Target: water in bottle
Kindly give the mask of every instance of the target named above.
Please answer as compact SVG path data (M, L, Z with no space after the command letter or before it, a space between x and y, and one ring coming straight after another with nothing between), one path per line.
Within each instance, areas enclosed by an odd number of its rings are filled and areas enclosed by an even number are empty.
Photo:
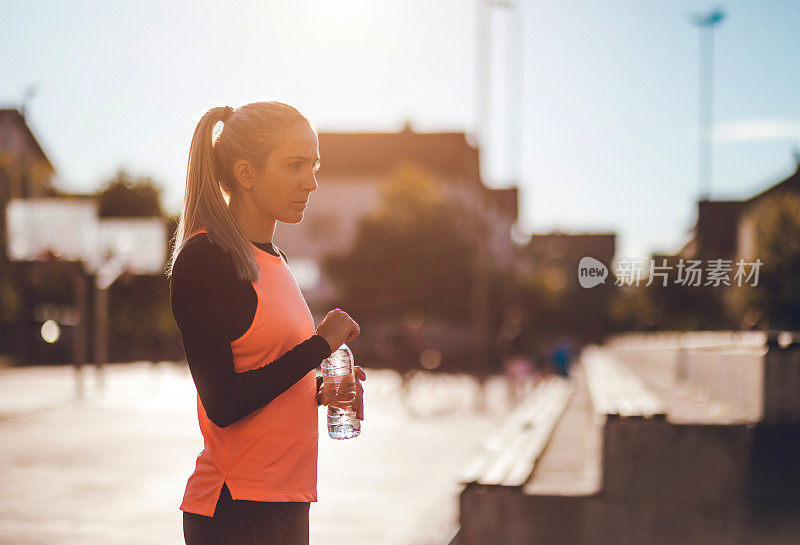
M324 386L331 400L329 402L327 420L329 436L335 439L346 439L353 438L359 435L361 426L355 412L352 408L356 398L356 386L354 366L354 359L351 351L346 344L343 344L322 362L322 367Z

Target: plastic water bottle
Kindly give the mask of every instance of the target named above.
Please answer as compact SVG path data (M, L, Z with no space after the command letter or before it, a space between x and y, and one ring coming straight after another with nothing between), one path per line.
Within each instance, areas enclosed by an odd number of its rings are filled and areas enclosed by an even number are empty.
M335 439L347 439L357 437L360 433L360 421L352 407L356 397L356 386L353 355L347 344L343 344L321 363L323 375L324 386L331 399L328 406L327 424L329 436Z

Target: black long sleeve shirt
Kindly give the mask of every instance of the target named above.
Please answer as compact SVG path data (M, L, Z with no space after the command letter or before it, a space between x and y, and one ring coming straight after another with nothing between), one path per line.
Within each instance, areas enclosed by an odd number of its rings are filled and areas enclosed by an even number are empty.
M201 232L186 242L174 264L170 284L170 299L173 315L181 332L185 354L195 385L208 418L218 427L227 427L264 406L284 392L330 355L331 349L324 337L314 335L296 346L274 361L252 370L240 373L235 372L231 344L248 330L255 316L258 299L251 282L237 279L231 257ZM286 255L271 244L252 242L258 247L286 260ZM323 377L317 376L318 390Z

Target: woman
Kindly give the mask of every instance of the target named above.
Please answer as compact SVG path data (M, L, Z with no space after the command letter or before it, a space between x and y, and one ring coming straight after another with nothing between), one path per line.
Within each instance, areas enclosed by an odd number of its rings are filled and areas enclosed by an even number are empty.
M188 480L182 503L184 536L186 544L307 544L309 504L317 499L318 406L329 402L315 369L335 348L359 336L359 325L341 309L331 310L317 328L282 252L271 243L277 222L300 223L311 194L317 187L315 173L319 165L317 130L295 107L275 101L249 103L235 110L229 107L211 108L200 120L194 132L189 155L186 192L169 267L172 311L183 337L184 350L197 391L197 411L204 447ZM363 421L363 390L359 381L367 379L362 368L356 367L357 396L353 407ZM214 141L213 130L221 120L224 125Z

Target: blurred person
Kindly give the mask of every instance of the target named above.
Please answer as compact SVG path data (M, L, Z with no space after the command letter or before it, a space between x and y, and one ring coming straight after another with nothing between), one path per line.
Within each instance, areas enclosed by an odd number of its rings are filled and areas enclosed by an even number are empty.
M526 353L523 340L523 329L521 320L511 319L504 321L500 329L497 348L502 361L505 378L511 404L516 406L524 397L531 385L531 379L535 380L533 363Z
M319 168L318 133L309 120L291 105L272 101L249 103L238 108L216 107L205 112L195 130L190 147L185 196L168 269L172 311L182 335L184 350L197 392L197 413L204 445L186 485L182 502L184 539L187 545L222 544L309 544L309 504L317 499L318 407L331 401L315 368L343 343L357 338L360 326L342 309L331 309L316 329L311 313L287 263L286 254L271 243L277 222L296 224L302 220L312 192L318 188L314 172ZM353 408L363 421L363 368L355 366L357 393ZM224 124L216 139L213 131L220 121Z
M525 396L531 388L532 383L536 381L534 366L532 361L524 354L520 352L507 356L504 360L503 366L512 405L517 405Z
M555 342L550 353L550 361L555 373L563 377L568 377L572 356L572 342L566 337L560 337L556 343Z

